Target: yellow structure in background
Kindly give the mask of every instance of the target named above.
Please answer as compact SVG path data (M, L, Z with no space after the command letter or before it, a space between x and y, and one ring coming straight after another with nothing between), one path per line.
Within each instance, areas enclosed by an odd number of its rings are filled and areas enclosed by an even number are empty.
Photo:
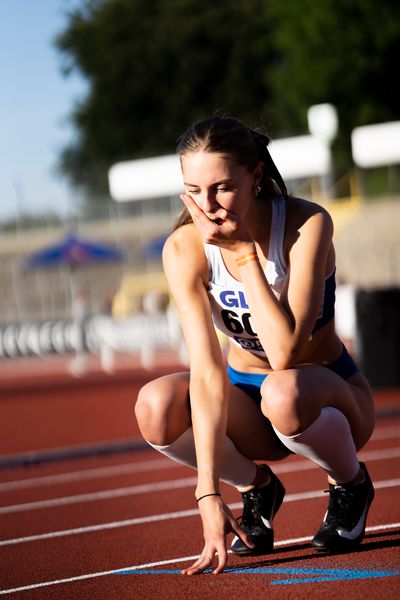
M361 200L358 198L347 198L349 199L344 199L339 202L326 204L324 205L330 214L332 218L334 225L335 232L336 232L346 225L355 215L360 210L361 206Z
M115 318L125 318L142 310L142 303L144 296L150 292L165 295L169 294L168 284L164 274L161 270L160 272L144 273L126 273L123 277L119 288L113 299L112 313Z
M322 193L318 182L314 178L311 183L311 196L312 200L324 207L329 213L333 219L334 227L336 232L346 225L356 214L361 208L363 202L355 170L351 170L340 179L336 183L334 187L334 197L329 198ZM295 194L301 196L301 192Z

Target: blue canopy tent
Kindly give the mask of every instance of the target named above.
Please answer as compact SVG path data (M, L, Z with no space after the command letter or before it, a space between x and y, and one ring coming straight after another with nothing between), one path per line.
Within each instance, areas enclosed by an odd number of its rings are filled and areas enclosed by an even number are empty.
M111 245L97 241L92 240L79 235L74 232L70 232L58 241L53 244L32 253L25 258L23 264L23 269L39 269L41 270L54 267L64 267L69 278L71 303L71 310L76 299L76 293L74 281L74 271L78 268L85 265L92 264L119 262L124 260L124 253L119 249Z
M110 245L92 241L77 235L71 232L60 241L41 250L35 252L26 258L24 263L26 268L44 268L53 266L64 265L68 266L72 268L83 264L116 261L123 261L124 255L122 251Z
M163 247L167 239L171 232L167 232L152 240L144 246L143 251L142 250L144 256L149 259L159 259L162 254Z

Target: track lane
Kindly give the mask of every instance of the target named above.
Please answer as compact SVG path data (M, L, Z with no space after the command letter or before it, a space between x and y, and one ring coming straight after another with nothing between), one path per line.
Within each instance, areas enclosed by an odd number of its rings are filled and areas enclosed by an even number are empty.
M168 556L173 548L178 549L186 555L198 552L201 544L200 520L192 518L198 513L194 510L192 517L182 517L178 520L169 518L151 523L138 524L133 527L120 528L80 534L77 547L77 540L69 536L38 542L25 543L14 547L0 548L0 562L9 573L12 566L17 562L23 565L24 579L34 581L37 576L38 570L48 578L54 578L58 572L66 573L71 576L82 569L86 572L96 570L96 565L104 565L111 568L119 568L127 555L137 563L143 562L143 557L147 561L156 561L161 556ZM312 535L318 527L326 506L326 499L320 496L314 498L294 499L284 504L275 521L277 536L287 539ZM385 517L391 512L395 513L393 506L393 488L381 488L377 493L378 513L383 510ZM372 505L370 523L376 523ZM79 547L79 557L73 557L73 549ZM181 534L190 530L191 534L190 539ZM38 561L32 562L32 556L38 557ZM93 557L93 548L97 551ZM15 583L20 580L21 573Z
M14 503L26 501L33 501L41 498L41 489L46 490L47 498L56 497L60 490L74 489L78 493L92 490L102 479L109 488L120 487L124 484L157 482L168 476L179 477L178 473L182 473L188 477L193 476L194 471L164 458L159 458L159 454L152 450L137 452L127 456L120 457L118 461L107 458L82 460L72 463L80 468L75 470L68 469L68 463L58 463L58 470L56 465L42 465L21 470L17 469L0 472L4 479L0 483L0 504L4 505L9 497L14 499ZM388 457L390 452L395 459L400 451L400 430L389 426L376 428L375 436L359 454L360 460L368 462ZM292 456L287 459L271 464L278 475L291 472L317 470L319 469L308 460ZM34 476L24 477L25 472ZM7 477L8 473L14 477Z
M172 559L197 554L201 548L201 526L197 516L79 534L75 536L17 544L10 553L10 546L0 549L1 573L9 578L10 585L36 585L69 577L86 577L104 570L155 563L159 566L163 559ZM80 598L142 598L162 600L187 598L188 594L200 600L217 596L233 600L293 597L334 598L345 593L348 598L363 598L368 593L376 598L391 597L392 592L399 589L398 578L357 581L321 582L317 584L273 585L273 578L288 578L288 572L277 575L265 572L258 574L225 574L217 578L210 575L190 579L172 575L107 575L71 581L18 592L21 598ZM319 525L326 507L326 497L285 502L275 521L278 544L273 555L248 559L230 558L231 566L297 568L308 572L313 567L347 569L372 568L377 565L388 568L400 562L398 552L399 524L398 488L379 488L370 513L369 526L378 528L395 523L394 529L373 529L367 535L359 551L341 555L317 555L303 538L309 539ZM8 520L11 537L19 528L24 532L56 531L56 527L111 521L117 517L129 518L171 510L187 510L195 505L191 486L182 489L140 494L61 507L31 510L24 513L2 515L0 527ZM158 482L193 476L193 471L183 467L129 472L91 478L35 485L0 491L0 505L14 504ZM16 482L24 472L31 479L80 471L93 471L90 467L105 468L151 460L158 456L151 449L122 457L97 457L89 460L71 461L0 473L0 482ZM326 485L324 475L317 469L299 470L300 462L280 475L288 490L288 496L306 491L323 490ZM366 447L366 451L375 452L398 448L399 418L387 419L380 419L374 437ZM399 477L399 459L395 456L385 458L381 455L367 463L374 481ZM238 494L225 486L224 497L230 502L238 502ZM96 440L106 425L105 420L96 427ZM182 562L171 562L170 567L181 568ZM277 470L293 463L276 463ZM393 436L389 442L385 435L391 428ZM288 544L293 538L299 541Z
M0 523L2 531L2 539L50 531L83 526L96 523L135 518L159 513L161 505L164 513L196 508L193 493L195 479L186 477L182 479L165 481L165 490L161 493L143 491L143 487L138 485L126 488L127 492L134 490L143 492L133 495L128 493L119 498L112 495L116 490L109 490L110 497L100 500L95 489L93 494L64 498L68 501L74 500L74 504L46 506L46 502L38 505L15 505L15 512L3 512L0 516ZM308 472L293 472L280 475L287 490L287 497L296 492L307 492L311 489L316 494L324 495L323 491L326 487L326 481L320 471L315 469ZM396 478L399 472L399 460L390 458L368 465L374 481ZM227 502L240 502L240 496L237 491L224 484L222 488L224 497ZM185 487L176 489L172 488L176 482L183 482ZM13 505L3 506L2 511L13 510ZM59 502L63 498L55 498L52 502ZM191 475L192 470L181 468Z
M230 568L250 569L255 567L259 571L263 569L267 572L280 567L283 573L289 574L289 569L299 568L307 572L311 567L306 567L304 561L311 561L318 564L318 570L344 569L343 564L347 564L346 570L363 554L366 560L372 555L377 544L381 547L391 548L397 544L398 539L395 532L377 527L371 527L361 548L356 552L338 555L317 554L311 550L308 544L310 537L282 540L278 540L275 552L267 557L252 557L242 558L230 556ZM124 565L115 568L83 573L59 579L44 580L24 585L30 587L45 587L49 585L60 585L70 579L69 583L81 581L85 579L106 576L112 576L112 571L123 569L141 569L152 566L159 567L169 565L179 569L187 562L192 560L197 554L189 554L182 558L178 557L160 561L155 561L138 564ZM247 585L254 588L255 578L247 576ZM386 570L398 571L396 564L386 565ZM175 583L180 589L186 578L179 578L178 582L174 579ZM206 575L195 579L193 583L201 582L205 584ZM2 588L3 594L7 590L15 590L25 586L15 586L17 587ZM232 576L229 572L222 576L222 578ZM80 593L76 597L83 598ZM291 567L287 567L289 563Z

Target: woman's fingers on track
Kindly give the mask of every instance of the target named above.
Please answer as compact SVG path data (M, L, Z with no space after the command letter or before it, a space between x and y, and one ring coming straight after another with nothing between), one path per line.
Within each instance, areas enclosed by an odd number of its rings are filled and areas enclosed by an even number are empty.
M221 516L223 517L222 530L216 535L210 536L214 539L206 541L202 552L198 559L192 565L180 572L185 575L192 575L199 574L212 567L213 563L217 556L218 563L216 567L213 571L213 574L219 574L224 570L228 562L228 553L226 543L226 535L231 532L237 535L249 548L254 548L254 544L246 533L241 528L238 524L229 508L224 503L221 508L223 508ZM214 511L210 514L214 515Z
M192 575L201 573L209 567L212 563L214 559L215 552L210 552L206 546L203 551L199 558L189 567L181 571L182 574L187 575Z
M228 554L225 545L220 545L217 550L218 558L218 564L216 568L214 569L213 574L218 574L223 571L227 564L228 560Z
M187 575L193 575L202 573L213 565L216 555L218 559L218 564L213 571L213 574L217 574L223 571L227 564L228 560L228 555L225 542L223 541L217 546L213 547L206 544L200 557L189 567L181 571L182 574Z

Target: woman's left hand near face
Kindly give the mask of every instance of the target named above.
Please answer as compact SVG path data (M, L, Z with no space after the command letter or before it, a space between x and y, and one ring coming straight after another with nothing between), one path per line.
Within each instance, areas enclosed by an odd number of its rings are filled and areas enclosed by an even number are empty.
M180 197L184 203L190 214L196 227L200 233L205 243L213 244L228 249L232 249L236 242L252 241L242 221L238 216L222 207L217 207L213 213L206 213L199 207L190 195L181 193Z

